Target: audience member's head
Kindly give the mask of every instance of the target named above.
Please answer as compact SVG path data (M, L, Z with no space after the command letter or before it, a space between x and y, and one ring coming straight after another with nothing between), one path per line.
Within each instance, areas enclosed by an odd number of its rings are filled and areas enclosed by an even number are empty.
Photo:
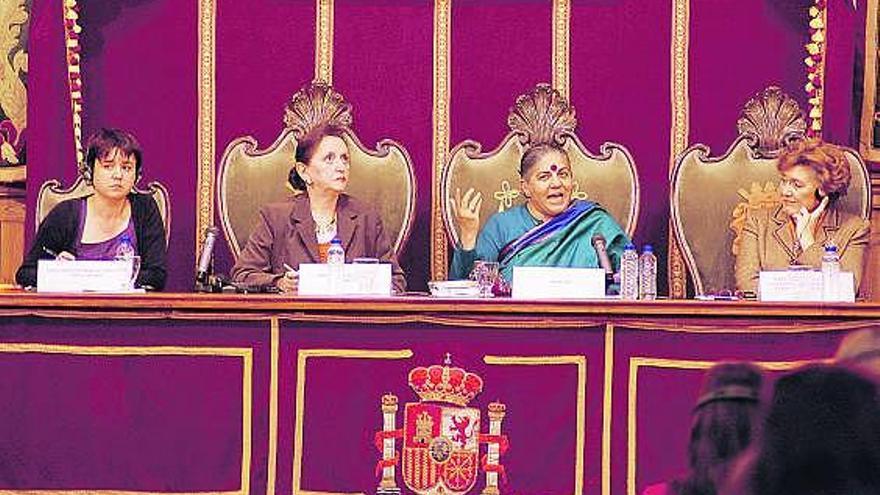
M838 364L857 367L869 371L880 378L880 327L874 327L855 331L850 333L842 340L834 358Z
M759 403L762 375L760 369L749 363L721 363L708 370L705 376L700 396L694 409L688 450L689 472L687 476L670 484L669 491L678 495L715 494L719 485L724 481L731 463L750 443L760 410Z
M746 463L733 479L726 492L731 494L768 495L858 495L880 493L880 407L876 383L869 378L842 367L818 365L802 369L782 378L777 382L760 437L755 443Z

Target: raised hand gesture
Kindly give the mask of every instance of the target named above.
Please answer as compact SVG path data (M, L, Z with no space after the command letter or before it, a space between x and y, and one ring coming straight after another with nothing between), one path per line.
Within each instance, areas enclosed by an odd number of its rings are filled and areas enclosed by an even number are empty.
M482 194L473 188L469 188L462 198L460 189L456 189L455 200L451 202L452 211L458 225L460 232L461 249L465 250L470 250L474 249L480 225L480 211L483 199Z

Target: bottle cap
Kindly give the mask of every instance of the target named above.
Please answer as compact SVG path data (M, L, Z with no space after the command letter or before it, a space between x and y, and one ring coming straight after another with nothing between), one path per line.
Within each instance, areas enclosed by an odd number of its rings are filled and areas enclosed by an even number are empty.
M330 244L337 244L341 245L341 240L337 237L338 238L333 238L330 242Z
M824 250L826 252L836 252L837 250L837 246L833 244L827 244L829 245L825 245Z
M124 243L128 242L129 244L131 241L131 237L128 233L124 234L120 237L120 242Z
M648 244L645 244L643 247L643 252L651 253L653 252L653 248L652 245Z
M631 242L630 242L626 244L625 249L626 250L636 250L636 249L635 245Z

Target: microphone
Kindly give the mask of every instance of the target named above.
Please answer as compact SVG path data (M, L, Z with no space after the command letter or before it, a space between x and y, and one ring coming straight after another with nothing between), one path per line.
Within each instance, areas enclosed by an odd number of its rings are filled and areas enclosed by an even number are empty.
M591 242L596 252L601 269L603 268L607 276L613 275L613 268L606 249L606 241L603 235L599 234L594 234L591 239Z
M213 253L214 247L219 230L217 227L211 226L206 229L205 238L200 255L198 264L196 277L197 285L206 286L208 281L208 274Z

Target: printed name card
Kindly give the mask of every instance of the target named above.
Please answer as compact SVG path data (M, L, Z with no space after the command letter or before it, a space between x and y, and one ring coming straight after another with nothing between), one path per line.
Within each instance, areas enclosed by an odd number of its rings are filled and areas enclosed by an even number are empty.
M512 299L601 299L605 297L605 273L603 269L597 268L526 267L513 267Z
M759 300L770 302L855 302L854 279L852 272L840 272L833 280L829 281L830 285L823 282L823 274L819 271L787 270L789 271L761 271L759 277Z
M371 264L347 264L341 265L319 264L300 264L299 269L299 281L298 294L308 296L390 296L392 292L391 277L391 265L387 263L375 263Z
M133 291L133 268L131 259L96 261L88 260L38 260L37 271L37 291L56 293L62 292L71 293L96 292L111 293L124 293Z

